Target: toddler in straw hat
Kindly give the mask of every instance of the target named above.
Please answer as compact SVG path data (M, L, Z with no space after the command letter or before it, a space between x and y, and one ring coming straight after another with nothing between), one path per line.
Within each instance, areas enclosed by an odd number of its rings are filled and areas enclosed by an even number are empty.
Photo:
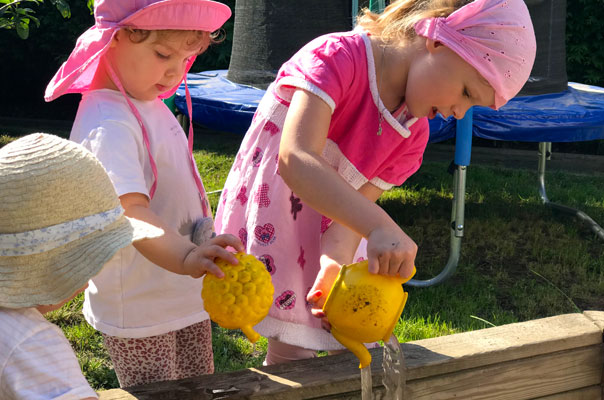
M93 278L86 292L83 310L86 320L103 334L105 344L113 362L121 387L214 372L211 341L211 325L200 295L203 275L208 272L221 277L222 273L213 261L217 256L235 265L238 261L226 248L243 249L241 241L234 235L212 236L211 209L192 153L193 143L192 125L187 138L174 116L160 98L168 97L174 93L199 53L203 52L215 38L213 34L232 14L225 4L207 0L96 0L95 5L95 25L80 36L72 53L48 85L45 99L50 101L66 93L83 93L70 138L91 150L105 167L127 214L161 227L167 232L163 237L140 246L122 249L100 274ZM210 229L200 236L208 239L200 245L194 244L196 225Z
M47 134L32 134L15 141L0 149L0 399L67 399L98 398L83 376L74 353L59 328L47 321L41 314L58 308L83 290L87 284L118 251L134 242L141 243L148 239L161 237L164 231L144 222L126 217L111 182L99 161L87 150L75 143Z

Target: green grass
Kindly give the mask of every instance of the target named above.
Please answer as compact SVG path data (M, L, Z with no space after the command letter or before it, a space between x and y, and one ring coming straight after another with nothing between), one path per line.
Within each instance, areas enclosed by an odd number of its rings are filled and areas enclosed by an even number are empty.
M538 193L536 171L512 170L473 165L468 168L465 229L458 269L452 278L440 286L427 288L408 287L409 300L394 332L401 341L416 340L589 309L604 309L604 242L574 218L556 213L541 204ZM419 250L416 262L419 278L428 278L441 271L449 256L449 232L452 192L452 178L446 171L446 162L427 163L401 187L393 189L382 196L380 203L418 244ZM50 315L49 319L61 327L76 350L86 376L95 388L113 388L118 384L99 335L81 319L81 297ZM581 209L599 223L604 224L604 177L551 172L547 177L548 196L551 200ZM207 134L196 137L196 159L208 191L219 190L227 176L241 137L232 135ZM254 349L239 331L229 331L213 326L213 334L216 371L220 372L261 365L266 349L266 340L261 340ZM213 195L210 199L214 208L219 196Z

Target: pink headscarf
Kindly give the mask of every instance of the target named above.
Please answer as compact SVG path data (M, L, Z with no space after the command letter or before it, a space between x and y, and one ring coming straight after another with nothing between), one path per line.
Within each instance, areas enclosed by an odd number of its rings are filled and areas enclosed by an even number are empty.
M75 47L68 59L61 67L47 86L45 94L45 101L51 101L66 93L81 93L88 90L95 74L102 56L109 48L113 37L117 30L124 27L148 30L195 30L212 32L221 27L231 15L231 9L223 3L207 0L95 0L95 25L82 34L78 39ZM130 108L141 126L144 143L148 153L150 164L154 177L154 181L149 191L149 197L153 198L157 185L157 167L151 154L148 134L139 112L126 93L110 63L106 63L113 82L124 96ZM211 216L211 210L192 154L193 142L193 123L189 127L188 143L191 172L200 194L204 216ZM185 84L188 113L192 115L191 99L186 82L186 75L196 58L192 56L187 65L183 77ZM180 82L162 94L159 98L168 98L176 92Z
M445 18L427 18L416 22L415 29L418 35L440 42L455 52L478 71L489 83L495 91L495 109L500 108L518 93L529 78L536 55L536 40L529 12L523 0L477 0L462 7Z

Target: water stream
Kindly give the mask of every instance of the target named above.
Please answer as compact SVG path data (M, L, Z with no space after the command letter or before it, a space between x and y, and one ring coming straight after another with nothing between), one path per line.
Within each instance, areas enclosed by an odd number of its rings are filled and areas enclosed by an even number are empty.
M393 400L402 400L404 395L406 382L406 369L404 356L397 338L394 334L390 337L389 341L384 343L383 358L382 366L384 371L382 382L386 390L384 397L384 399Z
M361 396L362 400L403 400L404 396L406 381L406 370L404 356L396 336L392 335L388 342L384 342L383 353L383 360L382 364L383 370L383 374L382 383L386 390L383 395L373 394L372 389L371 365L361 369Z
M361 372L361 396L362 400L373 400L372 389L372 383L371 364L360 370Z

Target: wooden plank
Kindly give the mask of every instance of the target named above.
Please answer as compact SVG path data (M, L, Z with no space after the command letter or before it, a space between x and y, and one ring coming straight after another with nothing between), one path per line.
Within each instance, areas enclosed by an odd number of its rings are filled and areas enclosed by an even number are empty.
M532 400L602 400L601 391L601 386L589 386L591 387L578 389L552 395L537 398ZM362 400L360 392L355 392L353 393L347 393L331 396L321 397L313 400ZM383 387L381 388L376 388L373 393L374 399L375 400L385 399L385 391ZM450 398L456 397L453 393ZM411 400L411 397L404 398Z
M513 400L532 399L572 389L596 385L600 382L602 359L602 344L498 364L490 366L408 381L406 398L417 400L435 400L452 398L471 399ZM131 394L122 390L113 390L99 393L102 400L158 399L167 400L177 399L188 400L197 399L201 400L221 398L221 394L230 398L248 398L256 400L281 399L360 399L360 376L357 371L355 378L348 381L332 381L325 369L320 369L326 376L322 379L311 378L313 383L305 386L302 382L295 382L276 375L261 374L253 379L247 379L248 386L244 388L241 379L237 379L231 374L218 374L213 377L221 377L222 382L211 382L212 376L206 376L207 383L197 379L152 384L131 389ZM377 370L374 374L374 384L379 385L381 380L381 371ZM374 393L378 399L384 392L383 388L376 387ZM259 369L245 372L260 372ZM342 358L334 356L325 359ZM333 364L329 367L334 367L339 364ZM593 397L584 397L589 400Z
M463 374L453 374L441 377L433 377L427 380L413 381L408 382L409 389L405 395L404 399L448 399L452 398L467 399L490 399L497 400L502 399L569 400L602 400L600 385L581 387L587 382L597 381L599 359L593 359L597 352L589 352L584 348L578 351L572 350L557 354L553 357L549 355L545 356L547 360L541 358L508 362L501 366L494 366L488 370L482 369L473 370ZM361 400L361 395L358 391L354 393L344 393L338 396L328 396L316 398L318 400L336 399L347 400ZM373 389L374 400L382 399L385 391L383 387ZM584 369L581 363L586 361L591 367L591 371ZM449 386L444 392L439 389L444 382ZM420 388L426 392L419 397L417 393ZM542 393L556 393L543 396ZM578 385L579 389L569 390ZM490 379L489 375L493 375L496 379ZM558 389L565 392L557 393ZM495 386L502 386L498 390Z
M413 380L407 383L409 393L408 398L416 400L437 400L455 397L462 399L484 400L522 400L531 399L599 384L601 379L602 352L602 345L594 345L571 350L495 364L489 366L441 375L433 376L427 379Z
M109 389L111 390L98 391L97 393L100 399L123 400L136 400L137 397L126 391L122 389Z
M587 318L581 314L575 313L518 323L413 342L409 342L410 348L403 347L408 366L416 366L409 374L410 380L418 378L497 363L585 346L602 343L602 332ZM416 357L421 361L421 366L416 363Z
M604 311L585 311L583 314L600 328L600 330L604 332Z
M603 333L604 338L604 311L585 311L584 314L586 317L596 324ZM600 397L604 400L604 364L603 366L601 386L601 392Z
M479 371L501 368L507 363L517 360L536 358L575 349L582 355L581 348L589 348L588 353L596 351L600 364L599 368L600 380L602 372L602 331L589 319L581 314L569 314L559 316L442 337L406 343L402 345L406 360L408 388L432 377L444 380L446 375L466 374L468 380ZM132 388L127 391L113 390L99 393L103 400L122 400L132 398L127 396L128 392L140 399L184 400L191 399L210 399L229 394L233 398L276 399L306 399L354 393L360 390L360 377L357 360L350 352L340 355L300 361L279 365L192 378L173 382L164 382ZM382 349L371 349L374 386L380 386ZM492 375L481 375L497 381L497 374ZM573 389L579 387L566 387L559 391ZM584 383L585 387L599 382ZM532 365L537 371L542 367ZM495 389L503 390L500 386L495 385ZM585 366L590 372L594 368ZM450 390L461 390L453 386Z
M284 399L310 398L326 395L360 391L360 377L357 358L349 353L341 355L296 361L291 363L264 367L258 369L252 368L229 373L202 376L171 382L160 382L127 389L138 399L154 399L158 398L169 400L210 399L220 393L228 394L234 398L262 398L262 395L275 400ZM129 398L124 396L123 391L118 389L98 393L101 399L121 400ZM381 353L372 365L375 374L381 373ZM379 384L381 378L374 383Z
M557 394L549 396L541 397L534 400L602 400L601 392L601 388L599 385L580 389Z

